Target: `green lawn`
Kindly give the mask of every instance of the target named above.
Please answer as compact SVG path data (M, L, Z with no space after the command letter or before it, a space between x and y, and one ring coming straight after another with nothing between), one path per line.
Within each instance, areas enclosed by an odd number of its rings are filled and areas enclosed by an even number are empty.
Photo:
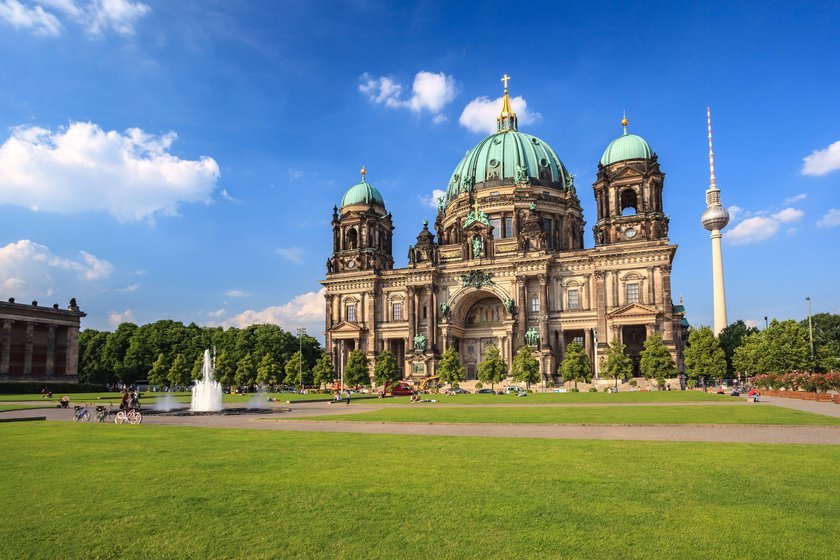
M681 559L714 558L836 558L840 517L836 486L840 471L840 446L818 446L389 436L101 424L31 423L0 426L0 501L8 513L0 527L0 558L237 558L424 559L563 558Z
M121 394L113 392L104 392L100 393L87 393L67 394L73 403L87 402L96 403L119 403L121 399ZM0 395L0 402L18 401L23 402L42 402L48 404L57 404L62 395L54 394L52 399L47 399L39 394L19 394L17 395ZM273 398L281 402L291 401L332 399L332 395L323 393L317 394L308 394L304 395L291 393L265 393L264 396ZM156 392L144 392L141 401L147 403L155 399L170 396L180 403L191 403L191 393L187 392L172 393ZM223 402L228 403L246 403L255 397L254 392L249 394L223 395ZM372 398L367 395L354 395L354 398Z
M658 403L675 402L737 401L741 402L738 398L697 391L664 391L660 392L648 392L592 393L587 392L571 393L532 393L525 397L518 397L513 394L500 395L486 394L440 395L423 395L423 398L438 400L441 404L488 404L509 403L518 404L541 403L643 403L654 402ZM406 404L410 401L408 396L382 399L382 404Z
M436 403L420 403L405 407L389 407L378 411L302 418L300 420L374 422L461 423L616 424L768 424L795 425L840 425L840 418L827 416L767 405L755 405L744 403L734 405L696 406L623 406L619 407L597 406L551 407L438 407ZM296 421L293 419L284 419L280 421Z

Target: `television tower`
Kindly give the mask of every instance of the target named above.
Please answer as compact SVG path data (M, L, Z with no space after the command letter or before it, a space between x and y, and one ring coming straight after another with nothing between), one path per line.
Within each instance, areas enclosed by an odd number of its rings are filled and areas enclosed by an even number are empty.
M717 187L714 170L714 156L712 148L712 138L710 108L707 106L707 113L709 148L710 185L706 193L707 208L702 215L701 220L703 227L710 232L712 244L713 297L714 301L714 323L713 330L716 337L727 326L726 303L723 270L723 266L721 242L722 237L721 230L729 223L729 212L721 206L720 197L720 191Z

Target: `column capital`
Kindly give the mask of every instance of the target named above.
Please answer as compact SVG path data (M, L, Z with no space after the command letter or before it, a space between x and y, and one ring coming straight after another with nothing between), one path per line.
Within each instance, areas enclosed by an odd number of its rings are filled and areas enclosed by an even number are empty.
M518 287L524 286L527 280L527 277L523 276L517 276L516 279L516 283Z
M601 270L597 270L593 272L596 279L597 280L603 281L605 277L606 273L605 271Z
M539 283L543 286L547 285L548 281L548 277L547 274L539 274L538 277Z

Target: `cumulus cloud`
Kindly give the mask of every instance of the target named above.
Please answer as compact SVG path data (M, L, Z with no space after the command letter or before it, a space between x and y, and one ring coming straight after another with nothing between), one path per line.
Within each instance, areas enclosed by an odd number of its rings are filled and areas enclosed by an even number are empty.
M14 129L11 135L0 147L0 203L23 206L33 210L68 214L89 211L108 212L120 221L151 220L157 215L176 215L178 204L208 201L220 175L219 166L213 158L203 157L198 160L183 160L168 152L177 136L171 132L158 137L135 127L124 132L105 131L96 124L76 122L55 131L37 127L22 126Z
M135 292L140 288L140 284L139 283L135 283L130 285L123 288L118 288L114 289L115 292L120 293L131 293Z
M31 31L34 35L45 36L57 36L61 34L62 26L58 18L53 14L44 10L42 6L36 5L23 4L17 0L1 0L0 5L0 21L4 21L13 27Z
M85 251L79 251L78 256L69 258L56 255L46 246L24 239L0 247L0 290L11 296L38 298L43 295L51 295L57 291L57 286L63 294L68 290L74 290L84 283L104 280L110 277L114 269L112 264Z
M290 330L296 327L310 326L322 323L324 319L325 307L324 301L325 287L316 292L309 292L295 297L290 301L283 305L267 307L261 310L248 310L222 321L222 325L226 328L232 326L243 328L253 324L271 323L279 325L286 330Z
M436 209L438 208L438 198L446 196L446 191L439 189L434 189L429 196L419 196L421 203L429 207Z
M817 226L823 228L836 227L840 226L840 209L829 209L817 222Z
M803 166L800 172L804 175L821 176L836 170L840 169L840 139L821 150L816 150L803 159Z
M410 97L403 96L404 86L391 78L384 76L376 78L367 73L363 74L360 79L359 91L365 94L370 101L393 108L406 108L416 113L426 111L434 115L433 122L437 124L446 120L445 116L440 113L446 106L453 101L458 92L458 87L454 77L445 74L420 71L415 76L411 89Z
M781 224L797 222L804 216L804 212L798 209L792 208L786 208L769 216L760 215L747 218L736 225L729 233L726 237L733 245L739 245L753 243L765 240L776 234L780 230ZM789 235L796 233L796 229L792 228L788 230Z
M236 198L229 194L227 190L224 189L219 193L222 199L237 205L243 205L244 203L243 201Z
M224 316L227 312L225 308L220 308L220 309L213 311L208 312L207 315L212 318L216 318L217 319Z
M277 248L275 251L276 254L280 255L286 259L295 263L299 264L303 262L303 250L298 247L289 247L287 248Z
M119 324L126 322L135 322L135 316L134 311L130 309L127 309L121 312L112 311L107 314L108 323L115 328L119 326Z
M128 0L90 0L86 1L68 0L1 0L0 5L0 18L17 28L31 30L35 35L59 36L63 28L60 18L81 25L89 35L96 37L112 31L123 36L134 35L136 22L151 11L150 7L144 3Z
M493 100L487 97L478 97L467 104L459 118L459 123L472 132L491 134L497 130L496 120L502 108L503 96ZM541 119L541 115L528 109L527 101L521 96L510 98L511 107L516 114L520 125L536 122Z
M232 289L225 292L224 295L228 297L235 298L241 298L246 297L249 295L247 292L240 290L236 289Z

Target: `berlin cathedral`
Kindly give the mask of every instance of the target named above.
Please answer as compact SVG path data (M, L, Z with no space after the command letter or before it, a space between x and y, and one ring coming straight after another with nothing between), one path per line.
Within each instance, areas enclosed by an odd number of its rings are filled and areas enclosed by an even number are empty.
M664 177L657 156L643 138L627 132L628 120L621 120L625 131L605 148L593 187L597 208L593 248L584 249L585 224L574 180L552 148L541 139L519 131L516 113L511 108L505 75L505 91L496 131L469 150L453 171L446 194L440 198L433 232L425 221L414 245L409 247L407 268L394 269L392 239L394 223L379 191L362 176L361 182L348 188L332 217L333 251L327 261L325 345L338 369L343 367L351 350L363 350L372 371L378 354L388 349L396 358L404 379L417 381L434 374L442 353L451 346L459 352L468 380L474 380L486 347L496 345L509 368L519 347L528 346L538 360L544 380L556 375L568 344L581 342L594 364L614 338L623 342L638 374L639 357L646 338L659 333L681 371L685 331L684 308L672 302L670 271L677 247L668 242L669 219L663 208Z

